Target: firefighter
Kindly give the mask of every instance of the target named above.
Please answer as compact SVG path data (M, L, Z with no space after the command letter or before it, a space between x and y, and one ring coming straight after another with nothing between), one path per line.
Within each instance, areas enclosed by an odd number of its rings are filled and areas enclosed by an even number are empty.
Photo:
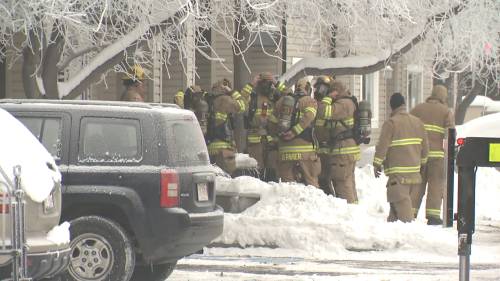
M317 103L317 113L315 125L315 132L318 142L317 153L321 163L321 173L319 176L319 186L326 194L335 196L335 191L332 184L332 179L329 173L330 157L331 148L329 145L330 131L332 122L330 122L331 116L332 99L328 95L334 78L327 76L318 76L314 85L314 98Z
M192 85L184 91L178 91L174 97L174 103L178 105L179 107L190 110L194 112L197 118L201 128L204 135L206 135L208 122L208 104L206 101L206 97L207 93L198 85Z
M144 80L144 72L143 68L139 65L135 64L123 75L122 80L125 87L125 91L123 93L120 98L121 101L125 101L144 102L145 100L146 90Z
M294 93L290 95L284 95L277 101L274 113L275 113L278 120L277 129L279 133L279 155L278 174L282 181L289 182L297 181L297 177L309 185L319 187L318 181L318 177L321 171L321 164L316 153L315 141L313 131L314 122L317 110L317 105L314 99L310 95L311 85L305 78L300 80L296 83Z
M442 225L440 214L445 183L445 164L444 141L447 129L454 126L454 120L453 113L448 109L447 102L447 89L442 85L437 85L433 87L431 96L425 102L418 105L411 111L411 114L419 118L423 123L429 139L429 154L427 164L422 174L422 183L420 191L415 197L413 202L414 214L416 218L426 189L428 183L427 189L426 212L427 224L432 225Z
M341 82L332 80L328 83L320 77L315 84L316 92L326 91L327 95L322 101L328 109L325 124L329 131L329 136L327 144L329 151L328 163L324 167L326 173L333 183L334 191L337 197L344 199L350 204L356 204L358 200L355 182L355 169L356 161L360 159L360 148L354 138L354 114L357 107L357 102L345 88Z
M244 112L246 108L246 104L242 95L237 91L232 91L230 82L226 79L217 82L213 85L212 90L207 96L208 106L209 110L208 117L208 126L205 138L206 140L211 162L216 164L230 175L232 175L236 169L235 157L236 149L233 134L233 114Z
M400 93L394 93L390 99L390 105L392 110L391 117L383 124L376 149L373 163L375 176L379 178L383 164L384 172L388 177L387 188L387 200L390 204L390 211L387 221L392 222L398 220L404 222L408 222L412 221L414 217L412 209L412 199L419 191L422 181L420 172L422 167L426 163L428 155L428 142L423 123L416 117L408 113L406 109L404 98Z
M248 111L245 117L245 123L247 131L247 147L249 156L257 160L260 171L261 179L265 181L277 181L276 173L278 158L278 142L277 138L272 136L269 129L270 123L276 124L278 121L273 113L275 101L281 95L280 92L285 88L283 84L276 83L271 73L265 72L260 74L253 80L252 84L248 84L242 89L242 93L250 97Z

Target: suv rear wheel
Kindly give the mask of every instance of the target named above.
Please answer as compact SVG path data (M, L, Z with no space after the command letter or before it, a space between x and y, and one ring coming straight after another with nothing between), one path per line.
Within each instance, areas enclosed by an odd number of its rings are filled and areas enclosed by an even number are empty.
M118 224L109 219L97 216L88 216L78 218L72 221L70 229L71 239L70 245L71 247L70 263L67 270L62 276L62 280L73 281L97 281L106 280L127 281L131 278L135 264L135 255L130 238L122 227Z
M131 281L163 281L167 279L171 275L175 268L177 262L172 263L150 265L146 265L136 266L133 276Z

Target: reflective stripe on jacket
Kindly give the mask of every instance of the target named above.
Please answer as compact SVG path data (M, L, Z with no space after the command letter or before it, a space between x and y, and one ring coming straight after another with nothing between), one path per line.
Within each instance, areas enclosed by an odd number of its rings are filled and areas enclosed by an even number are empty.
M213 129L214 128L224 124L225 122L229 122L229 115L245 111L246 107L245 101L240 93L235 90L230 96L226 94L219 95L215 97L213 101L214 119ZM217 154L221 149L235 148L235 144L234 141L229 141L218 139L210 139L212 140L207 140L209 153L211 155Z
M421 165L426 163L429 150L427 136L422 122L414 116L407 113L404 105L393 111L391 117L383 124L376 150L373 165L380 167L383 163L385 175L396 176L402 179L405 184L416 184L421 182L420 169Z
M280 139L279 144L279 154L281 162L282 161L315 160L317 156L313 143L298 136L301 133L307 128L314 126L313 122L315 119L317 112L317 104L315 100L309 96L301 96L297 102L297 110L296 123L291 129L296 137L289 141L287 141ZM283 98L280 98L276 104L274 114L277 119L282 111L282 106Z
M446 105L436 98L430 97L427 101L416 106L411 112L411 114L419 118L424 123L424 127L427 133L429 142L429 158L444 158L443 140L445 139L447 129L454 126L454 119L453 114Z

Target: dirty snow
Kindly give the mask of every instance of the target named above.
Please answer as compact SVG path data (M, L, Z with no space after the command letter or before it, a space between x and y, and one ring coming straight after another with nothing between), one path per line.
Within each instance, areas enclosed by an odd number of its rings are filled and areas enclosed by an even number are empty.
M359 205L350 205L344 200L328 196L316 188L293 183L266 183L252 177L241 177L234 179L218 178L218 190L235 191L242 193L258 193L262 196L260 201L240 214L225 214L224 232L215 242L237 247L232 249L208 249L209 254L243 253L239 247L247 248L244 253L250 255L263 255L271 246L273 255L294 256L313 258L345 259L351 256L359 258L361 252L368 259L378 258L397 257L410 260L418 255L420 260L456 260L456 230L452 228L445 229L438 226L427 226L422 214L415 222L405 224L400 222L390 223L386 222L389 207L386 201L386 177L374 178L371 166L355 170L359 200ZM500 172L490 168L481 168L478 172L476 215L482 220L500 220L500 206L496 201L500 196ZM495 248L474 249L473 255L482 260L500 260L500 246Z
M68 222L64 222L60 225L56 226L48 232L47 237L47 239L57 244L58 245L68 244L70 241L70 231L69 233L70 223Z
M0 109L0 131L3 135L0 139L0 166L5 172L8 178L7 182L14 183L14 175L13 168L19 164L21 167L21 185L31 199L36 202L41 202L47 198L52 191L55 182L61 182L61 175L52 157L43 146L24 125L3 109ZM5 182L4 177L0 175L0 182Z
M258 165L257 160L251 157L247 154L237 153L235 159L237 168L256 168Z

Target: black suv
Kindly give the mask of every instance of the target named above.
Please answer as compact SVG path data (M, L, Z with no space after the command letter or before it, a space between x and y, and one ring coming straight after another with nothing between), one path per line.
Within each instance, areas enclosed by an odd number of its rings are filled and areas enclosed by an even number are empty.
M129 280L133 275L133 280L163 280L171 274L178 260L201 249L222 233L223 221L223 210L215 204L215 176L213 168L210 164L207 150L200 127L193 113L178 108L174 105L116 102L83 101L17 100L0 100L0 106L24 123L54 156L62 174L62 221L71 221L71 262L62 280Z

